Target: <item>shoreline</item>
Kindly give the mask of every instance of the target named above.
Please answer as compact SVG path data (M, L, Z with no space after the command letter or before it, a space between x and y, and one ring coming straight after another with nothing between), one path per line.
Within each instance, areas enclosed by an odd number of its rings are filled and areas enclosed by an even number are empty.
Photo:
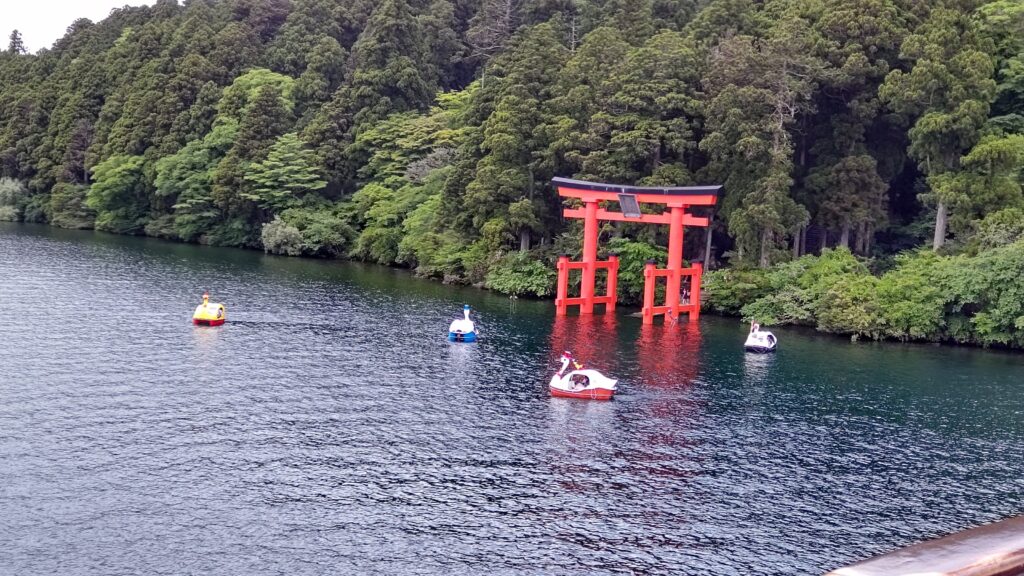
M553 302L555 297L515 296L514 298L504 293L476 284L465 284L449 283L434 277L417 275L413 269L399 266L393 266L372 262L366 262L349 258L318 258L306 256L293 256L274 254L259 249L241 246L223 246L184 241L176 239L140 234L121 234L88 228L65 228L46 223L3 221L0 225L6 225L106 236L117 238L134 238L168 244L220 249L240 250L249 253L260 253L264 256L290 260L327 263L336 262L348 265L367 266L399 272L406 273L418 279L430 282L437 285L457 287L463 289L470 288L513 299L540 302ZM763 326L785 331L794 330L813 337L825 337L850 344L877 344L943 347L955 349L971 349L992 351L1017 355L1024 353L1024 348L1007 345L982 345L952 340L912 340L859 338L851 334L842 334L819 331L812 326L792 324L765 325ZM701 310L701 316L708 315L723 319L736 319L738 325L745 325L741 316L722 313L714 310ZM620 304L620 315L627 317L640 310L639 306L628 304Z

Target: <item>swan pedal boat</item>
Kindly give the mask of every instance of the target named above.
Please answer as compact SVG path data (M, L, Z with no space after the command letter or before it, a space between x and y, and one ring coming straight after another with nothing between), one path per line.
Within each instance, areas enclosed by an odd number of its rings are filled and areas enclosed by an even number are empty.
M616 390L617 380L606 377L597 370L587 369L580 369L565 373L572 359L564 354L562 360L562 367L552 378L549 384L550 395L556 397L595 400L611 400ZM576 381L579 377L586 378L586 386Z
M463 342L467 343L476 342L478 338L478 333L473 322L470 318L470 309L469 305L464 305L464 317L456 319L450 324L448 336L448 341L453 342Z
M778 342L777 338L769 331L760 330L759 325L753 324L750 332L745 342L744 347L747 352L762 353L768 353L775 352Z

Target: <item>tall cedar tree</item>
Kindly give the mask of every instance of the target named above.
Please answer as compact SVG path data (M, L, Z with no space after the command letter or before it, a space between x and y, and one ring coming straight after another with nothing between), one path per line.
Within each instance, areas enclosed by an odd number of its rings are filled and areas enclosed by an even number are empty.
M910 132L909 154L917 160L928 178L932 190L923 199L935 205L936 209L933 249L939 250L946 241L949 210L965 201L950 184L947 175L959 170L961 156L977 142L996 90L993 59L985 49L991 50L979 33L977 22L969 15L957 9L937 8L903 43L901 56L912 63L910 71L895 70L889 74L880 91L881 98L894 110L914 120Z

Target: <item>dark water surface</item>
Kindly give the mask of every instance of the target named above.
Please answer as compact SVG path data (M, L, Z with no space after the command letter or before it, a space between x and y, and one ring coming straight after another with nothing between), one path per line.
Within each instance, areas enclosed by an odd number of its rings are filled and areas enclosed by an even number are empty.
M744 327L734 320L704 317L698 325L644 328L630 316L556 319L549 303L509 300L492 294L416 280L401 271L0 223L0 574L13 574L814 574L913 541L1024 512L1024 355L930 346L855 344L794 330L776 330L783 344L775 357L743 355ZM619 396L610 404L550 399L545 386L559 352L569 349L622 382ZM448 344L443 333L464 302L475 307L485 340L476 345ZM221 328L194 328L188 319L204 288L227 305L229 323Z

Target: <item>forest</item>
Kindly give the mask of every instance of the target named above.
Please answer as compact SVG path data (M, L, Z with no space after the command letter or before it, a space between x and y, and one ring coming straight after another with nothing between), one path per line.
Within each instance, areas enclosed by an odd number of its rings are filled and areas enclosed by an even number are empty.
M641 185L723 184L724 191L707 230L688 229L684 257L706 263L706 308L775 324L799 324L858 338L949 341L1024 348L1024 2L960 0L159 0L150 6L115 9L103 21L76 20L52 47L28 54L16 29L0 57L0 219L247 248L285 255L353 259L409 268L419 275L521 295L550 296L554 287L554 261L559 253L580 254L579 224L563 220L561 200L549 184L553 175ZM621 255L620 299L635 304L641 290L643 261L665 258L666 231L619 222L602 230L603 245Z

